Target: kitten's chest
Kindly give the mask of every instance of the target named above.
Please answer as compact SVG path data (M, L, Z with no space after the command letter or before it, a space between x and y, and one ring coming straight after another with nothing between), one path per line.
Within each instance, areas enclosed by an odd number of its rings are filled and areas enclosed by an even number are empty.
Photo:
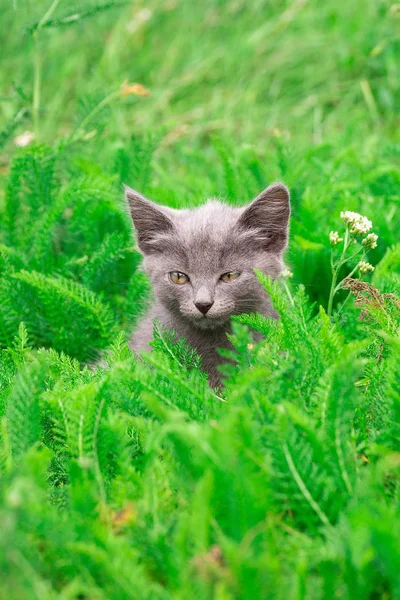
M213 331L207 332L191 332L191 335L187 335L186 338L188 342L197 352L201 358L202 362L203 368L209 375L209 383L213 386L220 385L221 376L217 368L220 365L226 361L217 350L220 348L224 349L233 348L227 336L228 331L223 330L217 332Z

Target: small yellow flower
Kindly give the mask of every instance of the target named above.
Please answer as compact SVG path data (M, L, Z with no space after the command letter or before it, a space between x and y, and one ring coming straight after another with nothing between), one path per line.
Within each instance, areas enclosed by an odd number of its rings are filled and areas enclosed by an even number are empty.
M124 96L134 95L138 96L147 97L151 95L151 91L140 83L129 83L125 80L121 87L121 95Z

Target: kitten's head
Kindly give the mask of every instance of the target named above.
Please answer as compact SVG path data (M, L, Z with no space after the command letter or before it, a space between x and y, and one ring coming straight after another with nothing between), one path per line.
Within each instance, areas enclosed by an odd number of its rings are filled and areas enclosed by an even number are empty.
M178 210L158 205L148 200L132 189L126 187L126 195L137 234L138 246L144 257L144 267L151 279L156 296L166 309L200 328L213 328L225 326L231 315L261 310L267 296L259 284L254 272L255 267L275 279L283 267L282 255L287 245L290 209L289 192L282 183L273 183L248 205L242 208L235 208L214 200L209 201L199 208Z

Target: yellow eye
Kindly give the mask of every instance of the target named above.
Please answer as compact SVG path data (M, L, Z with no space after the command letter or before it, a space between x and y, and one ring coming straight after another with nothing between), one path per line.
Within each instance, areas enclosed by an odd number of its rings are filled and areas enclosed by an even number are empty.
M229 283L236 280L240 276L240 272L230 272L226 273L221 276L221 280Z
M175 284L182 285L188 282L189 281L189 277L185 274L181 272L175 271L169 273L169 277L171 281Z

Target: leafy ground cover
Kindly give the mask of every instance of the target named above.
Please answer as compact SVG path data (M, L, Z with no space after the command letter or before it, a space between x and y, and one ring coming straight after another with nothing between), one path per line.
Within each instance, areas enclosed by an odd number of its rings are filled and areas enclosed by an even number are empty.
M1 1L0 138L0 598L51 600L207 598L379 599L400 598L400 469L400 326L399 162L399 7L390 1L354 0L244 2L240 0L82 3ZM225 389L216 392L208 386L198 358L183 342L174 346L168 333L156 328L153 352L136 361L125 342L146 307L150 295L121 195L123 182L172 207L195 206L211 195L244 204L275 178L291 188L293 214L287 263L294 276L277 283L260 277L282 319L271 323L253 314L235 319L231 363L225 370ZM360 256L341 255L345 226L340 212L352 211L368 217L379 240L366 259L373 268L356 269ZM100 351L107 350L108 369L87 367ZM262 332L262 342L253 344L252 329ZM332 272L340 288L333 296Z

